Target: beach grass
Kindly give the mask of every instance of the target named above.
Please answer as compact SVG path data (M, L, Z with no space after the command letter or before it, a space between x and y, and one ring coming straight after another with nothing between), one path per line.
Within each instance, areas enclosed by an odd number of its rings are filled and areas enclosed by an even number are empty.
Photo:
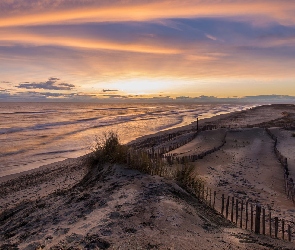
M195 167L187 162L180 164L169 165L165 160L158 156L156 157L151 157L146 151L140 150L135 150L131 147L121 144L120 139L117 133L113 131L103 133L100 137L96 136L94 146L88 160L90 168L90 170L96 167L100 167L107 163L114 164L120 164L127 165L129 168L134 169L147 174L153 175L157 175L177 180L180 183L184 186L186 186L190 183L192 179L195 179L194 173Z
M105 132L102 136L98 137L98 135L95 139L95 143L92 152L89 156L90 165L94 165L108 163L117 163L122 164L126 163L128 148L126 145L121 145L119 137L117 133L112 131L108 131L110 132Z

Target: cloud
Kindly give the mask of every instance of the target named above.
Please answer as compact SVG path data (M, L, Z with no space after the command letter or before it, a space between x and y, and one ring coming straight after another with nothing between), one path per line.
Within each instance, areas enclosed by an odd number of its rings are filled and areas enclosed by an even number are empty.
M180 95L208 95L225 96L278 93L283 94L294 94L295 32L294 1L279 0L187 0L183 1L167 0L85 0L81 1L63 0L43 1L3 0L0 4L0 77L18 84L16 91L34 90L58 92L72 92L71 90L91 93L95 90L99 94L118 94L147 93L133 90L143 88L148 85L152 91L148 93L155 95L160 91L173 96ZM43 82L38 79L47 79L48 75L58 76L70 83L63 83L58 77L52 77ZM2 82L2 87L9 86L6 82ZM22 79L32 79L23 83ZM256 87L258 81L262 86Z
M81 101L85 102L98 100L97 96L94 94L80 93L71 92L73 93L53 92L46 92L30 91L32 90L21 92L13 92L12 90L8 91L3 89L0 89L0 97L1 101L29 101L27 100L35 101L45 101L43 102L55 100L64 101Z
M48 79L49 80L45 82L35 83L36 82L30 83L22 83L15 87L18 87L16 88L29 89L36 89L55 90L71 90L76 87L74 86L76 85L65 83L56 83L61 79L52 77Z
M56 81L61 80L59 78L51 77L48 79L51 81Z
M115 51L122 51L140 53L168 54L175 54L181 52L176 48L162 46L159 44L149 44L144 41L139 41L121 42L120 36L115 39L110 39L103 37L90 38L89 35L79 36L77 27L77 31L76 35L71 34L67 34L63 31L57 31L54 35L52 34L54 31L49 29L47 34L42 34L42 32L30 32L22 30L16 30L4 31L0 37L0 44L3 42L7 43L8 42L11 46L24 45L36 47L37 46L45 46L66 47L70 47L78 49L106 50Z
M247 15L257 16L259 20L273 19L288 23L295 21L294 16L295 5L293 1L287 0L258 0L254 1L250 0L225 0L221 1L213 0L191 0L183 1L161 0L142 0L124 1L120 0L106 1L92 1L88 0L82 1L57 0L53 1L24 1L22 0L8 1L1 1L0 13L2 17L0 20L0 26L40 25L40 24L72 22L70 23L85 22L114 22L136 20L155 20L171 18L180 18L230 16L238 16L243 17Z
M5 99L10 97L10 93L6 90L1 88L0 91L0 99Z
M126 99L124 98L128 99L128 96L124 95L112 94L108 94L110 95L105 94L105 95L102 96L104 97L113 98Z
M276 101L285 100L291 100L295 101L295 97L294 96L284 95L278 95L272 94L274 95L266 95L250 96L246 96L242 98L246 100L267 101L271 101L278 100Z
M106 92L118 92L118 90L113 89L115 90L109 89L103 89L104 94Z

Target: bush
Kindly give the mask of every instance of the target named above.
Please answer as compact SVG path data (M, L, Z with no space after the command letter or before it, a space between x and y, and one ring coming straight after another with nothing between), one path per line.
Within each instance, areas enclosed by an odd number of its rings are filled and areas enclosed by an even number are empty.
M184 162L182 166L171 166L164 160L160 157L151 157L148 153L143 150L135 150L126 146L121 144L117 133L112 131L110 132L106 132L100 137L95 137L95 143L89 158L89 166L91 170L96 168L92 168L98 165L102 166L106 163L112 163L127 164L129 168L135 169L148 174L155 175L163 176L173 178L177 180L181 183L186 186L194 177L194 166L189 164L188 162Z
M94 146L91 154L90 155L91 165L101 163L99 164L110 163L126 163L127 155L127 146L121 144L119 140L118 134L112 131L108 132L105 132L102 137L96 137Z
M292 133L292 137L295 137L295 133Z

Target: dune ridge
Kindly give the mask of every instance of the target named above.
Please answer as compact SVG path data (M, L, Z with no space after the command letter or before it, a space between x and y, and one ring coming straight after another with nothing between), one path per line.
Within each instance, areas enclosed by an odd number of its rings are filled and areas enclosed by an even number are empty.
M92 181L85 186L80 184L87 172L86 159L82 157L50 165L37 170L0 181L0 249L293 249L295 244L255 234L239 228L203 203L178 183L173 180L157 176L152 176L115 164L107 164L98 169ZM198 178L202 179L207 185L237 197L255 200L271 206L277 214L293 220L294 203L286 197L284 187L284 172L273 151L273 142L263 128L275 126L276 120L281 123L277 133L285 133L287 126L290 130L294 121L290 120L282 124L283 111L291 114L295 113L294 105L267 105L202 121L199 125L215 125L220 129L202 132L191 142L170 152L172 154L190 154L216 147L223 138L221 131L227 130L225 144L217 150L191 163L194 167ZM132 144L147 145L151 138L179 131L190 132L196 123L188 126L140 138ZM285 141L278 139L282 154ZM292 153L286 154L291 164L294 159ZM294 145L290 139L287 145Z

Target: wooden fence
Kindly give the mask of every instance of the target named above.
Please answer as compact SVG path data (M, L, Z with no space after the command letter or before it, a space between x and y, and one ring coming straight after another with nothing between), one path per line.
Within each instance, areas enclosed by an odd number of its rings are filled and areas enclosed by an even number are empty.
M128 145L135 149L146 149L146 150L159 147L161 144L169 142L175 140L177 137L179 140L179 137L184 136L184 138L187 134L194 133L195 133L199 131L197 127L192 127L192 128L184 130L180 130L176 132L170 133L163 133L163 134L147 138L147 139L140 140L140 139L135 142L132 142Z
M218 193L205 186L203 183L194 179L190 179L183 182L184 186L200 200L206 204L239 227L253 232L257 234L266 235L275 238L291 241L294 239L294 222L282 219L274 215L269 207L265 207L258 203L253 203L248 200L244 200ZM188 137L179 144L175 144L170 149L166 147L158 147L156 152L149 149L142 150L131 149L128 155L128 164L133 161L135 161L135 165L145 165L145 171L151 174L157 174L163 176L172 176L176 173L168 174L169 170L167 166L176 163L182 164L187 162L194 161L218 150L226 143L226 138L227 134L225 133L222 143L218 146L199 154L178 157L171 154L167 154L167 150L172 150L185 144L194 139L198 132L197 130L192 137ZM289 173L287 159L281 154L277 148L277 138L273 135L269 129L266 129L267 132L275 142L274 145L274 151L278 159L284 168L285 172L286 190L287 195L294 201L294 184L292 179L288 177ZM178 135L172 134L167 136L171 140L179 136L184 136L184 134ZM202 130L214 128L209 126L200 130Z
M271 208L265 207L258 203L254 203L247 200L244 200L218 193L205 186L203 182L192 180L187 183L186 188L196 196L200 200L232 222L238 227L251 231L257 234L266 235L275 238L291 241L294 239L294 222L291 222L273 215Z
M192 132L188 132L188 133L176 136L173 134L171 134L171 139L167 142L163 143L163 142L155 147L151 147L146 149L147 152L152 155L157 155L162 156L168 152L172 151L190 142L194 139L195 139L199 132L200 131L196 131Z
M217 125L215 124L206 124L201 127L199 127L197 123L197 125L196 126L192 126L190 129L180 130L176 132L168 133L163 133L163 134L147 138L142 140L138 139L137 142L132 142L128 145L130 146L134 149L143 149L151 151L154 150L154 153L160 154L164 154L186 144L194 139L200 131L203 131L217 129ZM162 144L171 144L169 145L164 145Z
M207 155L208 155L219 150L223 147L226 142L226 140L227 132L225 132L224 136L221 141L221 143L220 145L207 150L197 154L193 154L184 156L179 156L171 154L166 154L161 157L163 158L171 165L175 163L180 163L193 162L197 160L197 159L201 159Z
M277 147L278 139L270 130L270 129L267 128L265 129L268 134L274 141L274 152L277 158L281 164L284 169L285 190L287 197L293 201L293 204L295 201L295 185L293 179L289 177L289 171L287 158L281 154Z

